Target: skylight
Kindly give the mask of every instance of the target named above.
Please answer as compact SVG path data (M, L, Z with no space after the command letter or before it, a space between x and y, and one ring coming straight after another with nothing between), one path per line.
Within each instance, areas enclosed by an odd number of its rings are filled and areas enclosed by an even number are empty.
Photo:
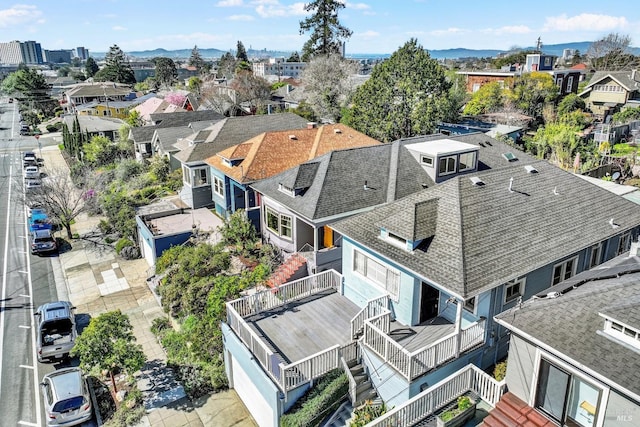
M525 165L525 169L528 173L532 173L533 174L538 173L537 169L531 165Z
M511 162L518 160L518 158L511 152L506 152L501 155L508 161Z

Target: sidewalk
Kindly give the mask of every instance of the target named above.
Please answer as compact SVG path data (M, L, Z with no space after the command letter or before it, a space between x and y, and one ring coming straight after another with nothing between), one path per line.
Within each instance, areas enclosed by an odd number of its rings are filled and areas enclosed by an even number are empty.
M192 402L186 396L182 387L174 378L171 370L166 367L166 354L150 330L153 319L166 315L151 292L146 282L148 265L144 259L126 260L117 257L114 251L97 248L81 239L71 240L72 248L51 259L59 298L66 298L77 307L77 313L87 314L93 317L105 312L118 309L129 316L137 341L142 347L147 359L145 366L137 375L138 386L143 393L144 405L147 411L139 426L222 426L253 427L257 426L233 389ZM41 152L46 170L60 170L67 167L57 147L44 147ZM82 214L75 221L71 231L81 236L96 230L99 219Z

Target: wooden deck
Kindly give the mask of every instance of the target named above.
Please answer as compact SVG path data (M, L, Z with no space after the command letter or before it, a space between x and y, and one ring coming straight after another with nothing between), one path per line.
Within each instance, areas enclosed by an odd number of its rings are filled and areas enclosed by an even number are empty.
M455 325L442 317L437 317L431 320L415 326L409 326L403 325L396 321L391 323L391 329L389 336L399 343L409 351L412 352L427 346L452 333L455 331Z
M276 352L288 363L295 362L321 351L338 344L343 345L351 342L351 319L360 311L359 307L334 290L328 290L315 295L287 305L246 318L244 319L258 335Z

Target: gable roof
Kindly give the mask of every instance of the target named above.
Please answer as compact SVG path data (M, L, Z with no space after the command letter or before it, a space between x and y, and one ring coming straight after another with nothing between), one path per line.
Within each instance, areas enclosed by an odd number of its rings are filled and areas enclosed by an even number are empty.
M151 120L150 116L155 113L162 112L169 106L169 103L165 101L161 98L156 96L154 96L149 99L145 101L141 104L133 108L134 111L137 111L142 119L147 122Z
M134 127L130 128L130 138L136 143L151 142L153 136L156 129L154 126L142 126L140 127Z
M608 78L609 78L615 81L627 91L632 92L640 89L640 81L632 79L631 71L596 71L583 92L584 93L589 90L595 85ZM640 79L640 75L636 75L636 79Z
M163 127L171 127L183 125L187 125L192 122L207 121L218 121L225 117L215 111L207 110L202 110L200 111L183 111L159 113L150 114L150 119L156 126Z
M316 158L312 163L317 164L313 181L304 192L292 197L279 190L280 183L289 188L298 189L301 174L311 172L302 170L307 164L300 165L275 176L257 182L250 185L257 191L285 206L297 214L309 220L314 220L343 215L397 200L436 184L433 181L407 148L414 144L436 142L444 139L464 142L478 147L478 170L483 170L507 168L525 162L533 162L535 159L481 133L449 136L440 134L401 139L389 144L371 146L338 151ZM517 160L509 163L503 156L503 152L516 152ZM367 189L363 189L366 181Z
M66 91L65 95L69 97L96 97L113 96L125 96L130 94L133 90L128 86L110 82L97 82L93 83L81 83L73 86L73 87Z
M175 158L184 163L197 162L203 162L208 158L225 149L248 140L264 132L293 129L302 129L307 127L307 120L293 113L280 113L278 114L245 116L224 118L210 127L211 132L204 142L192 144L188 139L184 139L175 145L180 151L175 154Z
M466 176L457 176L440 184L369 212L343 220L333 225L337 231L428 281L438 284L465 299L505 283L636 226L640 225L640 212L635 204L587 182L544 161L531 162L537 173L528 173L523 164L488 171L476 174L485 184L481 186L476 185ZM415 221L415 205L428 200L437 200L435 235L412 252L399 248L380 238L380 226L409 231L413 226L398 221L398 215L404 222ZM618 227L614 229L609 223L613 214ZM399 236L411 240L409 234ZM510 192L510 178L514 183Z
M209 165L240 183L247 183L267 178L295 166L334 150L381 144L380 142L345 125L339 124L334 124L306 129L300 129L265 132L241 144L227 148L205 160ZM238 164L231 166L225 163L225 159L230 161L236 159L241 159Z
M74 119L77 118L82 132L88 132L92 133L99 132L117 132L125 122L122 120L115 118L81 115L67 115L62 117L62 119L69 128L72 129Z
M640 396L640 375L630 374L640 372L640 351L614 341L603 334L604 320L598 313L609 311L623 310L629 321L640 323L640 257L623 255L596 268L604 274L605 278L592 280L556 298L548 299L530 299L518 308L511 309L496 316L497 320L518 335L526 334L545 345L548 349L561 357L568 358L604 377L608 385L616 385ZM575 278L592 273L594 269L574 276ZM615 270L615 274L606 275L609 269Z
M178 150L173 146L179 139L192 135L193 131L189 126L177 126L175 127L168 127L160 128L162 127L155 128L152 138L152 142L157 145L157 151L163 153L174 152Z

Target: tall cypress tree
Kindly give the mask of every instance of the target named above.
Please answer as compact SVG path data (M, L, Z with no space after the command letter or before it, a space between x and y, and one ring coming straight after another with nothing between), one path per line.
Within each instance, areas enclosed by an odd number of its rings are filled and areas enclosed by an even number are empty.
M105 57L106 66L94 75L94 80L99 81L106 81L134 85L136 81L133 71L125 56L124 52L116 45L112 45L107 53Z
M313 56L319 55L340 54L342 41L347 39L352 35L352 31L341 25L338 19L338 10L345 8L345 4L339 0L314 0L304 5L307 12L312 12L311 16L300 22L300 35L311 31L310 39L304 44L302 51L302 60L306 62L310 60Z

